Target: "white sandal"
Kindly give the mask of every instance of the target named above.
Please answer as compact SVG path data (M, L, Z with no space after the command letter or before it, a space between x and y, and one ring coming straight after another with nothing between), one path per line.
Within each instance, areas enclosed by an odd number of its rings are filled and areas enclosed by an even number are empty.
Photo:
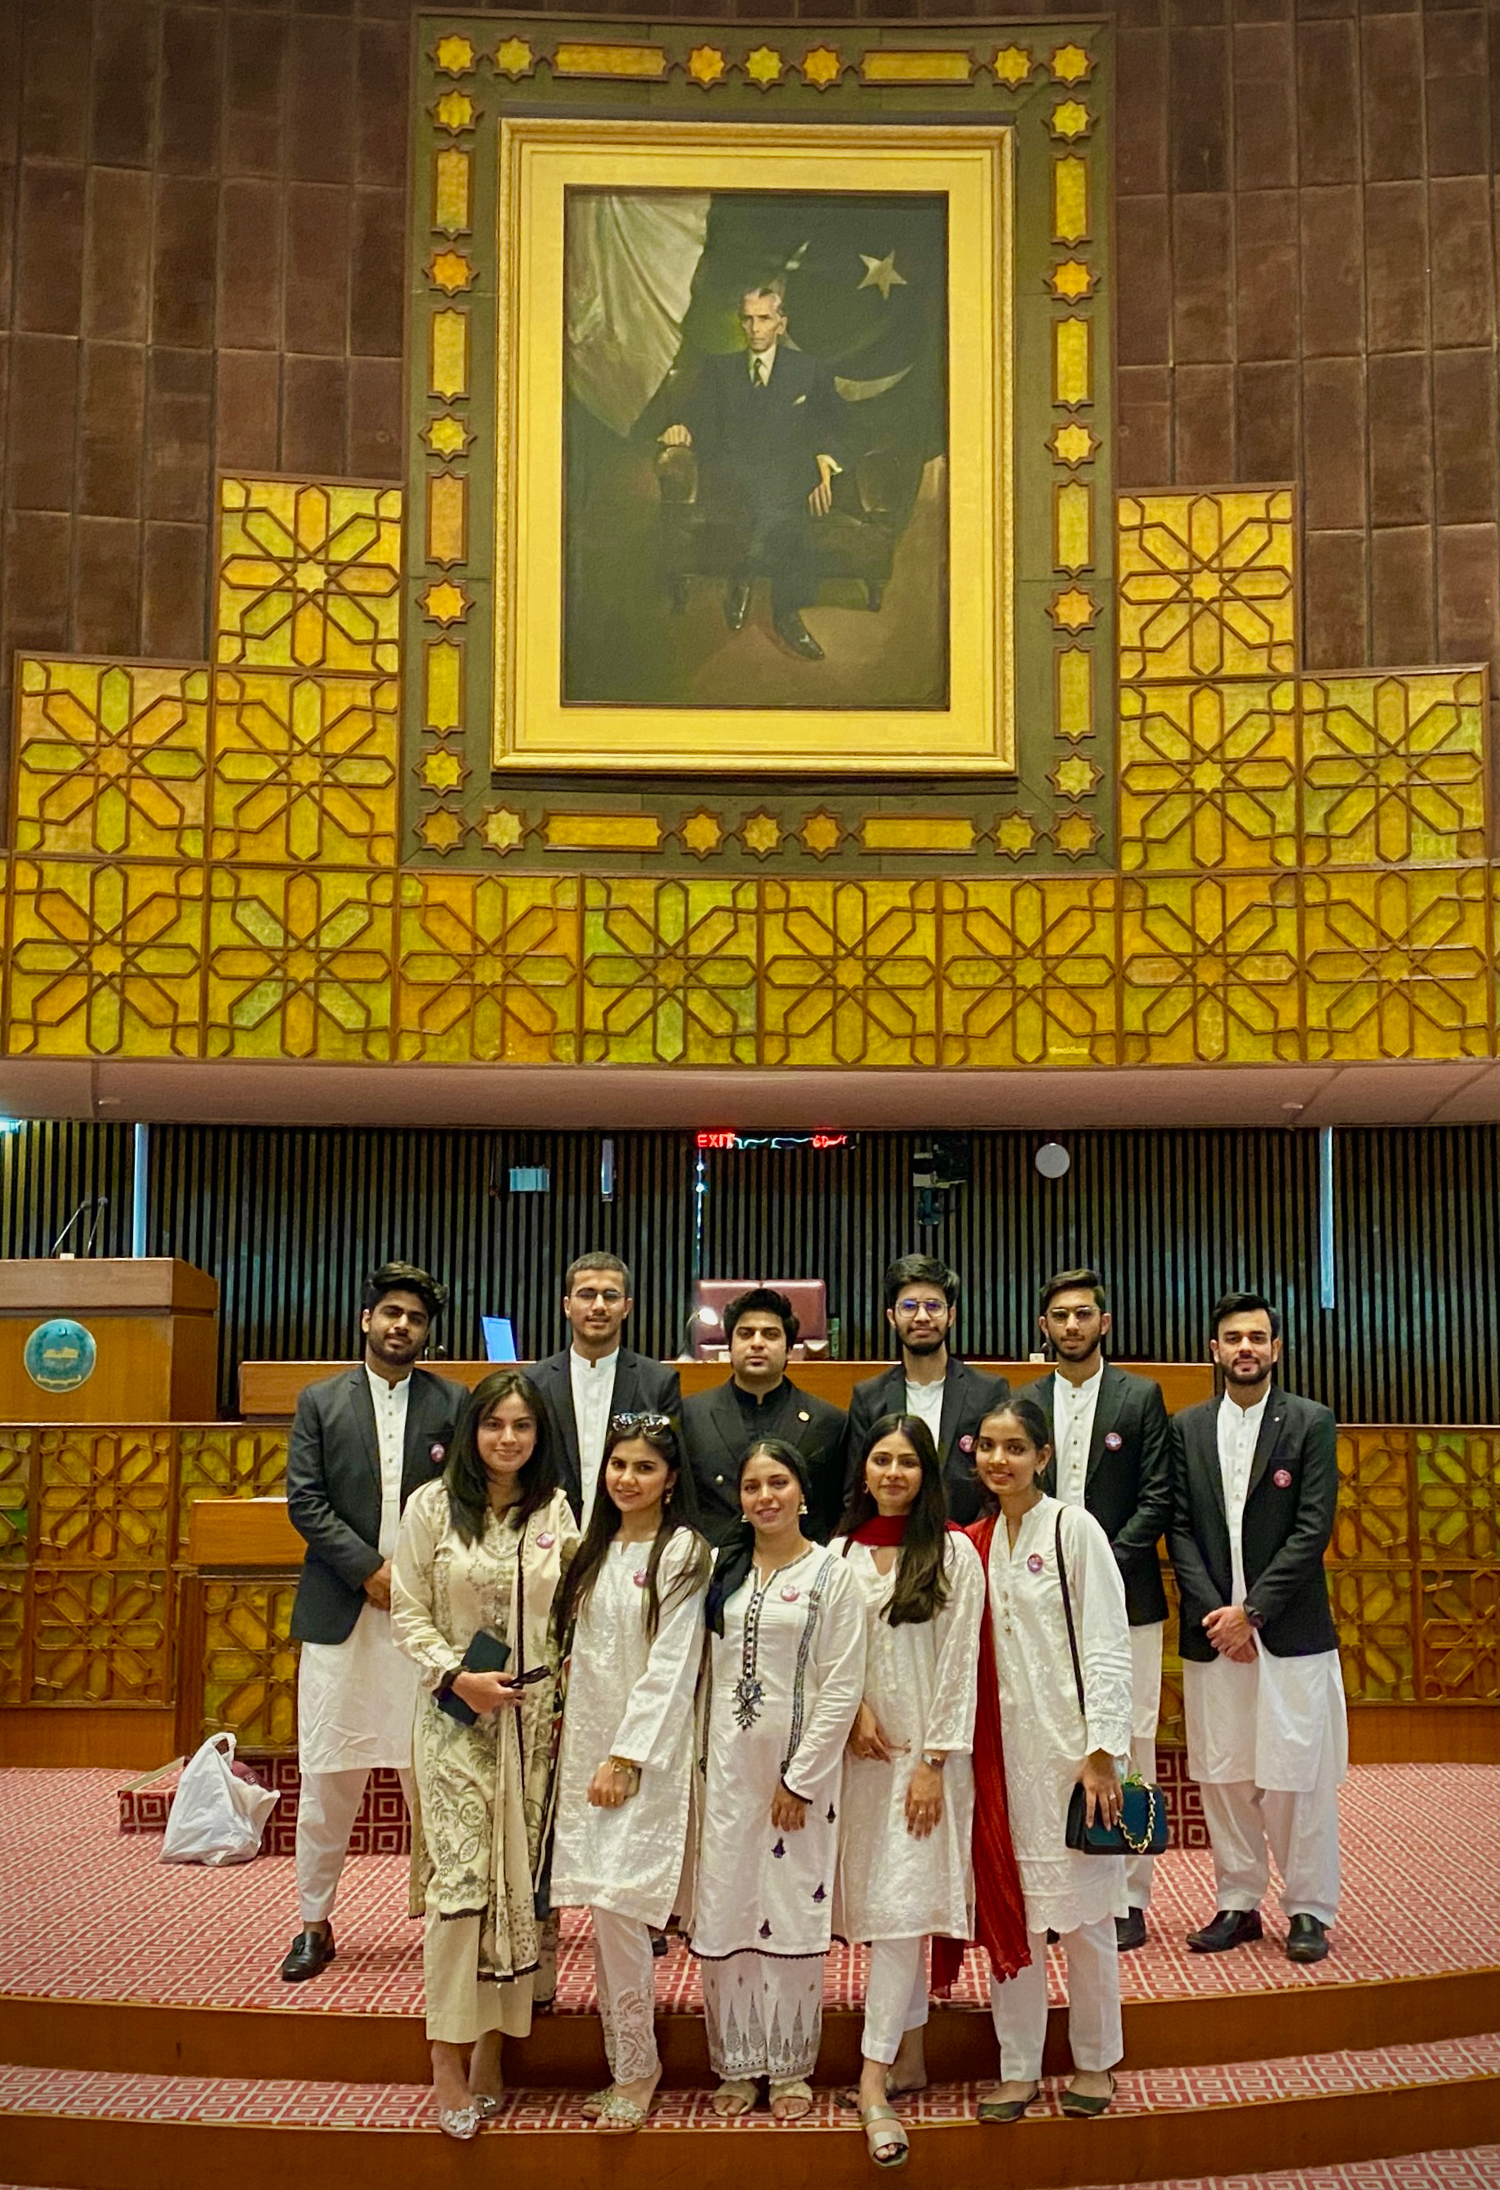
M713 2110L721 2119L737 2119L749 2113L755 2105L758 2095L758 2085L754 2079L723 2079L711 2099Z
M865 2131L870 2158L877 2167L890 2169L904 2166L909 2158L909 2138L906 2128L893 2108L887 2104L874 2106L860 2111L860 2119Z
M811 2112L814 2102L812 2089L805 2079L799 2077L769 2081L768 2102L773 2118L782 2122L791 2122L803 2119ZM777 2113L778 2103L789 2099L805 2101L792 2113Z

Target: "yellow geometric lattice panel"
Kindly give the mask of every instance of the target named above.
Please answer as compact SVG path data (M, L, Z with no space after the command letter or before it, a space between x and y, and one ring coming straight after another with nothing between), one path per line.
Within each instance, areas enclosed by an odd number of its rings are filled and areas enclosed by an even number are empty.
M184 1427L178 1430L178 1515L179 1541L185 1543L190 1507L200 1498L281 1496L284 1491L288 1432L283 1429L226 1424Z
M1493 1430L1423 1429L1409 1431L1416 1452L1416 1495L1418 1534L1423 1559L1436 1563L1493 1563L1500 1559L1500 1435Z
M1424 1569L1421 1575L1421 1629L1420 1633L1421 1701L1493 1703L1500 1690L1500 1568Z
M305 676L220 670L216 675L211 841L213 857L267 863L320 861L388 867L395 863L400 742L396 682L332 675Z
M40 1431L35 1559L72 1565L96 1562L145 1566L164 1562L172 1556L172 1481L173 1431L163 1428L123 1428L57 1427Z
M18 664L17 742L13 760L17 850L46 854L195 859L202 856L207 749L207 673L205 669L21 658Z
M1462 860L1484 856L1484 679L1479 671L1427 671L1390 675L1311 678L1303 684L1303 860L1307 866Z
M20 1706L26 1700L23 1689L23 1659L26 1595L26 1577L23 1569L0 1570L0 1707Z
M206 1052L209 1056L318 1058L349 1062L387 1060L390 1054L394 983L392 966L395 874L364 871L234 869L212 869L207 956Z
M624 877L588 881L585 886L583 1022L584 1059L590 1062L711 1065L754 1064L756 1056L756 885L754 881L649 880Z
M1351 1567L1331 1569L1328 1578L1333 1612L1338 1632L1346 1692L1352 1703L1411 1703L1416 1701L1416 1623L1413 1597L1414 1577L1410 1567Z
M1275 678L1296 669L1293 497L1288 488L1121 497L1118 510L1118 639L1120 674L1125 681L1180 682L1198 678Z
M1278 875L1159 877L1124 882L1122 941L1122 1061L1131 1064L1213 1064L1293 1061L1299 1053L1296 877Z
M122 1704L168 1704L172 1693L171 1634L171 1575L165 1570L129 1570L117 1567L62 1568L39 1565L32 1572L34 1652L31 1701L95 1705Z
M199 1055L204 876L202 868L183 865L135 865L17 859L12 871L12 938L9 969L7 1045L11 1055L142 1058Z
M1040 877L1023 881L981 879L941 884L941 958L942 1064L995 1069L1047 1065L1109 1065L1117 1062L1117 915L1119 884L1114 877Z
M288 1636L295 1586L292 1582L249 1581L208 1581L204 1583L203 1733L230 1730L246 1748L280 1750L295 1747L297 1646Z
M1303 947L1308 1059L1396 1060L1471 1057L1489 1054L1488 874L1482 867L1447 871L1325 872L1300 876L1304 900Z
M400 1058L431 1063L563 1063L575 1061L576 1037L579 884L575 879L497 877L455 872L410 874L402 878L398 924Z
M937 882L839 882L800 881L763 884L763 1065L891 1067L935 1063L937 1047L934 981Z
M1366 1566L1411 1561L1410 1496L1413 1439L1418 1433L1404 1427L1358 1427L1338 1432L1339 1496L1332 1547L1334 1558L1341 1564Z
M1272 684L1123 685L1119 696L1120 859L1124 870L1247 869L1296 864L1296 728L1294 683L1285 680Z
M318 669L392 676L398 668L401 496L398 490L261 480L222 480L215 659L222 664L265 668Z

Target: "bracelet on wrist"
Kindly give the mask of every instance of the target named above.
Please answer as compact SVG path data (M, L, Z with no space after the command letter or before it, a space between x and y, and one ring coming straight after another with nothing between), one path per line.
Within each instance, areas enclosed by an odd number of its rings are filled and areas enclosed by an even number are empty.
M611 1755L607 1760L609 1768L615 1775L629 1775L637 1773L640 1768L634 1761L619 1756Z
M923 1764L935 1770L942 1771L947 1761L947 1752L923 1752L921 1760Z

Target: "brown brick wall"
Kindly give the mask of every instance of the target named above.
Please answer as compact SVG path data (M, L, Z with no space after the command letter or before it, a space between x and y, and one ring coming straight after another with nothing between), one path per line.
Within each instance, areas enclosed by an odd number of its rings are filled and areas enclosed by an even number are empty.
M18 647L195 657L206 644L210 485L215 466L399 477L409 0L0 0L0 721L8 727L11 654ZM1124 486L1299 478L1304 492L1306 657L1314 667L1492 658L1498 647L1495 145L1500 141L1500 10L1362 5L1349 0L1120 0L1118 130L1120 478ZM1034 9L816 3L810 21L858 14L996 23ZM770 22L796 13L783 0L634 10Z

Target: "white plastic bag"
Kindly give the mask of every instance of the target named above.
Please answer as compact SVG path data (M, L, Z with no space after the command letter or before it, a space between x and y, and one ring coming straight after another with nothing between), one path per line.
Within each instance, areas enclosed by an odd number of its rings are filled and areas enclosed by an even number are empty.
M237 1778L231 1770L236 1744L234 1735L225 1732L207 1739L185 1765L169 1813L160 1861L165 1862L195 1862L213 1866L248 1861L257 1855L268 1815L279 1799L279 1793Z

